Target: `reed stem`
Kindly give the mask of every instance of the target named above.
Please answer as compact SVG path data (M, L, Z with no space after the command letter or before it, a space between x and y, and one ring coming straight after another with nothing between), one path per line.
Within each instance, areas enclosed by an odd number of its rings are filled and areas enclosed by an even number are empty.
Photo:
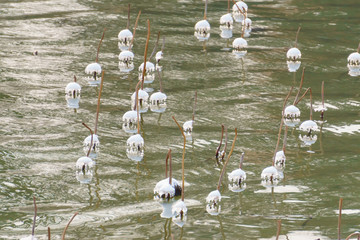
M94 134L97 134L98 118L99 118L100 104L101 94L103 89L104 73L106 71L102 71L101 81L100 86L98 97L97 107L96 112L96 116L95 123Z
M232 145L231 149L227 158L224 164L220 175L218 184L217 189L218 190L220 190L220 188L223 176L225 172L226 167L228 163L234 149L237 136L237 128L235 128L235 135Z
M145 47L144 56L144 62L142 76L142 80L141 89L143 89L144 81L144 80L146 69L147 55L149 42L150 36L150 22L148 18L147 20L148 30L146 43Z
M185 180L184 182L185 177L184 172L184 165L185 151L186 141L186 137L182 128L177 121L173 115L172 117L173 119L180 130L183 136L184 142L183 146L182 163L182 185L181 200L184 201L185 196L184 196Z
M68 228L70 224L75 217L77 214L78 216L78 212L76 212L69 221L64 230L62 234L61 240L65 240L65 235Z
M129 51L130 51L134 41L135 37L136 30L138 25L138 21L141 14L141 10L140 10L137 16L134 27L133 32L133 37L130 43L129 47Z
M97 63L98 61L98 57L100 49L101 44L104 38L105 32L106 32L106 28L105 27L100 41L98 45L96 58L95 62Z
M221 125L222 129L221 136L219 145L215 153L215 156L217 160L218 158L219 152L221 147L223 138L224 130L224 125L223 124Z
M298 37L299 33L301 28L301 26L299 26L296 34L295 42L295 46L297 49Z
M130 21L130 4L128 4L128 13L127 24L126 29L129 29Z
M36 200L35 196L33 196L34 210L33 226L32 227L32 236L36 235L35 234L36 219L37 215L37 209Z
M277 227L276 240L280 239L279 238L280 233L281 229L281 219L280 219L278 220L277 221Z
M90 127L88 127L85 123L81 123L90 131L91 137L91 139L88 152L87 151L87 156L88 158L91 151L93 143L93 132Z
M341 224L342 210L343 198L340 198L339 203L339 209L338 224L338 240L341 240Z

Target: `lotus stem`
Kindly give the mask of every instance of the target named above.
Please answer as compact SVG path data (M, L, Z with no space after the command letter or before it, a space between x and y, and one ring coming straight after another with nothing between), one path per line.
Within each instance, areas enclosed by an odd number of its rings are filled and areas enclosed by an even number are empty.
M128 4L128 13L127 24L126 29L129 29L130 21L130 4Z
M280 233L281 229L281 219L280 219L278 220L277 221L277 227L276 240L280 239L279 238Z
M219 153L222 143L224 131L224 125L222 124L221 126L222 128L220 142L218 147L215 153L216 160L217 158L218 160Z
M239 168L242 169L243 162L245 153L243 152L241 156L240 161Z
M169 149L169 159L170 157L169 162L169 169L170 167L169 176L169 184L172 185L172 162L171 149Z
M165 167L166 165L165 170L165 178L169 177L168 176L168 164L169 154L171 150L169 148L169 150L166 156L166 163Z
M90 131L91 137L91 139L88 152L87 151L87 156L88 158L91 151L93 143L93 132L90 127L88 127L85 123L81 123Z
M134 109L135 111L138 107L137 100L138 102L137 94L139 93L136 93L137 92L140 86L141 82L142 81L139 81L136 86L135 89L136 96L135 95Z
M295 46L297 49L298 37L299 33L301 28L301 26L299 26L296 34L295 42Z
M228 7L227 10L229 14L230 12L230 0L228 0Z
M152 52L149 58L149 61L151 61L152 57L155 55L159 42L160 35L160 31L159 31L157 36L157 40L154 47Z
M51 234L50 227L48 227L48 240L51 240Z
M204 15L204 20L208 19L207 18L207 10L208 0L205 0L205 4Z
M185 151L186 141L186 137L182 128L177 121L173 115L172 117L173 119L177 125L181 132L183 136L184 142L183 146L182 163L182 185L181 200L184 201L185 196L184 196L185 180L184 182L185 177L184 172L184 165Z
M341 240L341 222L342 210L343 198L340 198L339 203L339 209L338 224L338 240Z
M105 27L102 35L102 36L98 45L96 58L95 62L97 63L98 61L98 57L100 49L101 44L104 38L105 32L106 32L106 28Z
M225 131L225 143L223 153L221 157L221 160L223 160L225 156L227 148L228 138L228 134L227 129L228 128L224 127Z
M163 40L161 50L163 52L165 44L165 36L163 36Z
M36 235L35 234L36 219L37 215L37 209L36 200L35 196L33 196L34 210L33 226L32 227L32 236Z
M136 30L138 25L138 21L141 14L141 10L140 10L137 16L134 27L133 32L133 37L130 43L129 48L129 52L131 49L131 47L133 44L135 37Z
M145 47L144 56L144 62L142 76L142 80L141 89L143 89L144 81L144 80L146 69L147 55L149 42L150 36L150 23L149 19L147 19L148 29L147 38Z
M294 100L294 101L293 105L296 106L298 102L298 98L303 84L304 79L305 67L303 67L302 75L301 80L297 94Z
M136 104L137 118L137 134L140 134L140 118L139 107L139 103L138 96L139 88L137 85L136 93L135 102L136 102L135 106Z
M355 232L351 234L344 240L350 240L350 238L357 235L359 240L360 238L360 232Z
M195 92L194 101L193 112L192 116L192 120L194 123L195 115L196 108L197 102L197 89Z
M288 130L288 126L285 126L285 130L283 144L283 148L282 149L284 153L285 154L287 142L287 136Z
M65 235L68 228L70 224L75 217L77 214L78 216L78 212L76 212L69 221L64 230L62 234L62 236L61 240L65 240Z
M99 118L100 104L101 95L103 87L104 76L104 72L106 71L102 71L102 75L101 79L100 88L98 96L98 100L97 104L96 115L95 123L94 134L97 134L98 118Z
M160 92L164 93L163 92L162 79L161 74L159 70L157 70L159 78L160 90Z
M225 172L226 167L228 163L234 149L237 136L237 128L235 128L235 135L232 145L231 149L227 158L224 164L220 175L218 184L217 189L218 190L220 190L220 188L223 176Z
M286 104L292 92L293 88L292 86L284 101L282 110L282 114L281 121L279 129L277 142L274 153L273 158L272 166L273 165L274 167L275 162L275 158L277 151L277 150L279 146L281 133L284 120L284 112Z
M324 81L322 81L321 93L322 99L322 107L321 116L321 120L323 120L324 114L325 105L324 102Z
M76 76L74 74L74 82L78 81L77 80Z

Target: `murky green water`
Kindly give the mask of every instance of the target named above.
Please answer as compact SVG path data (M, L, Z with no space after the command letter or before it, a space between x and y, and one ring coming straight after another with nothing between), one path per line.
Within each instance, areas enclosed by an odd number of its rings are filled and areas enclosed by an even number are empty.
M134 47L135 59L135 70L128 74L120 73L118 66L118 32L126 26L127 2L107 1L1 1L0 6L0 53L0 135L0 239L17 239L30 235L33 215L32 196L36 196L38 205L36 235L41 239L46 239L47 227L51 227L53 236L59 239L65 225L74 212L80 211L68 230L67 239L173 239L236 239L275 239L277 218L282 220L281 239L337 239L337 211L339 198L344 197L343 238L359 228L359 158L360 154L359 77L352 77L347 74L346 59L358 46L360 28L358 11L360 4L357 0L327 1L254 0L247 1L253 28L248 40L249 50L243 60L235 58L227 46L242 33L239 24L234 24L233 37L229 43L220 37L219 19L227 10L227 1L209 1L208 20L211 25L211 36L205 47L193 35L194 24L202 19L204 2L188 0L170 1L132 1L132 27L138 10L142 10ZM287 50L293 45L297 28L302 25L298 46L302 53L302 66L306 67L304 88L311 87L316 105L321 102L321 82L325 80L325 100L328 110L316 143L309 147L300 142L298 128L290 129L287 144L285 177L274 189L262 187L260 178L261 170L270 165L277 138L283 100L291 86L298 86L301 75L301 68L295 75L288 72L285 58ZM130 135L122 130L122 115L130 109L130 97L137 83L138 73L136 69L141 64L146 37L146 19L151 19L150 53L154 45L158 30L166 37L162 72L164 91L168 95L167 108L163 114L148 111L142 115L142 134L145 141L144 159L139 164L126 157L126 141ZM161 216L162 208L153 198L153 188L158 181L164 178L164 160L169 147L173 152L173 176L180 181L181 171L182 137L171 116L175 116L182 123L190 119L192 114L193 95L195 90L199 91L193 138L187 145L185 161L187 221L182 229ZM98 130L101 148L91 184L80 184L75 177L75 161L83 155L82 142L89 132L80 124L85 121L93 128L95 116L98 88L86 85L84 68L95 59L98 42L105 26L107 30L98 60L105 71L105 76ZM221 167L215 162L214 153L220 139L221 123L228 127L231 144L236 126L239 133L234 152L227 169L227 173L237 168L242 151L246 153L243 169L247 172L247 189L240 194L229 191L227 176L223 182L220 216L212 216L206 212L206 196L216 188ZM80 107L76 113L67 107L63 89L73 78L75 74L82 88ZM302 112L301 121L307 120L309 108L307 99L298 105ZM144 87L158 91L159 83L157 79ZM314 112L314 120L319 120L319 114Z

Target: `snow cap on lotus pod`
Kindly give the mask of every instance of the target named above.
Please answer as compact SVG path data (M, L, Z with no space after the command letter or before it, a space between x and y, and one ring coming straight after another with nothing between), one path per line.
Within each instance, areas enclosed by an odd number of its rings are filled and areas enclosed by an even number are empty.
M237 3L232 6L232 12L233 18L234 18L236 22L241 22L245 19L244 14L246 15L247 11L248 11L248 7L246 3L242 1L238 1ZM242 12L242 14L239 10L239 7Z
M90 155L92 158L96 158L97 156L97 154L100 150L100 142L98 136L99 135L93 134L93 138L92 143ZM91 142L91 135L90 135L84 139L83 144L83 150L86 155L89 150Z
M88 65L87 66L85 69L85 73L88 74L93 74L95 73L99 75L102 72L101 65L95 62L96 63L92 63Z
M123 51L127 50L129 47L132 40L133 36L132 32L128 29L123 29L125 30L121 30L118 35L119 45L120 50Z
M143 159L144 151L144 140L140 134L136 134L127 139L127 148L126 152L128 157L129 158L134 161L140 161Z
M194 121L192 120L188 120L190 121L186 121L183 125L183 129L186 134L191 134L193 130L193 125Z
M76 163L76 176L77 180L81 183L87 184L91 182L93 175L92 167L93 168L95 164L95 163L92 159L86 156L79 158Z
M163 52L162 51L158 51L155 56L156 62L158 65L160 61L162 58L163 60Z
M68 83L65 89L65 93L68 98L80 98L81 92L81 87L78 83L74 82L70 82L69 85Z
M208 40L210 36L210 25L208 21L206 20L201 20L196 23L195 28L194 36L197 37L198 40L203 41Z
M95 163L92 159L86 156L82 157L81 157L77 160L76 165L76 169L79 170L88 170L94 167Z
M123 123L122 127L125 132L130 133L136 133L137 131L137 111L131 110L125 113L122 118L123 122Z
M300 116L300 111L298 107L297 109L297 107L293 105L290 105L286 107L283 114L284 118L292 119L295 118L299 118Z
M286 57L287 55L287 60L290 61L299 61L301 58L301 53L299 49L294 47L295 48L290 48L287 52Z
M354 52L349 55L347 59L348 63L347 65L349 70L349 75L352 76L359 76L360 74L360 54L358 52Z
M246 28L248 29L251 28L252 24L252 20L250 18L246 18L242 23L245 27Z
M309 132L313 132L318 130L318 125L312 120L306 120L308 121L304 121L300 126L299 129L302 131Z
M277 185L279 181L283 178L283 175L273 166L271 166L264 169L261 174L262 184L263 186L268 187L272 187Z
M283 170L285 167L286 157L284 153L285 152L281 150L281 151L276 152L274 163L274 166L279 170Z
M228 13L226 14L222 16L221 16L220 20L220 24L229 29L232 29L233 25L233 19L231 13Z
M154 112L163 112L166 110L167 104L166 106L166 101L167 97L166 94L165 94L161 92L155 92L157 93L153 93L150 97L150 110Z
M246 176L246 172L239 168L231 172L228 176L229 184L228 186L231 191L236 192L240 192L245 190L246 188L246 182L245 184Z

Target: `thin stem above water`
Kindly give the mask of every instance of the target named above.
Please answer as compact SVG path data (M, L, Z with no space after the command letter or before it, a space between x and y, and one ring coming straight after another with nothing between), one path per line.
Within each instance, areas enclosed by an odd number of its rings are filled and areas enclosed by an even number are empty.
M101 94L103 89L104 73L106 71L102 71L101 81L100 86L98 97L96 113L95 124L94 130L94 134L98 133L97 132L98 121L100 108L100 104Z
M142 80L141 89L143 89L144 81L144 80L146 69L147 55L149 42L150 36L150 22L148 18L147 20L148 30L146 43L145 47L144 56L144 62L142 76Z
M105 27L102 35L102 36L98 45L96 58L95 62L97 63L98 61L98 57L101 45L104 38L105 32L106 32L106 28Z

